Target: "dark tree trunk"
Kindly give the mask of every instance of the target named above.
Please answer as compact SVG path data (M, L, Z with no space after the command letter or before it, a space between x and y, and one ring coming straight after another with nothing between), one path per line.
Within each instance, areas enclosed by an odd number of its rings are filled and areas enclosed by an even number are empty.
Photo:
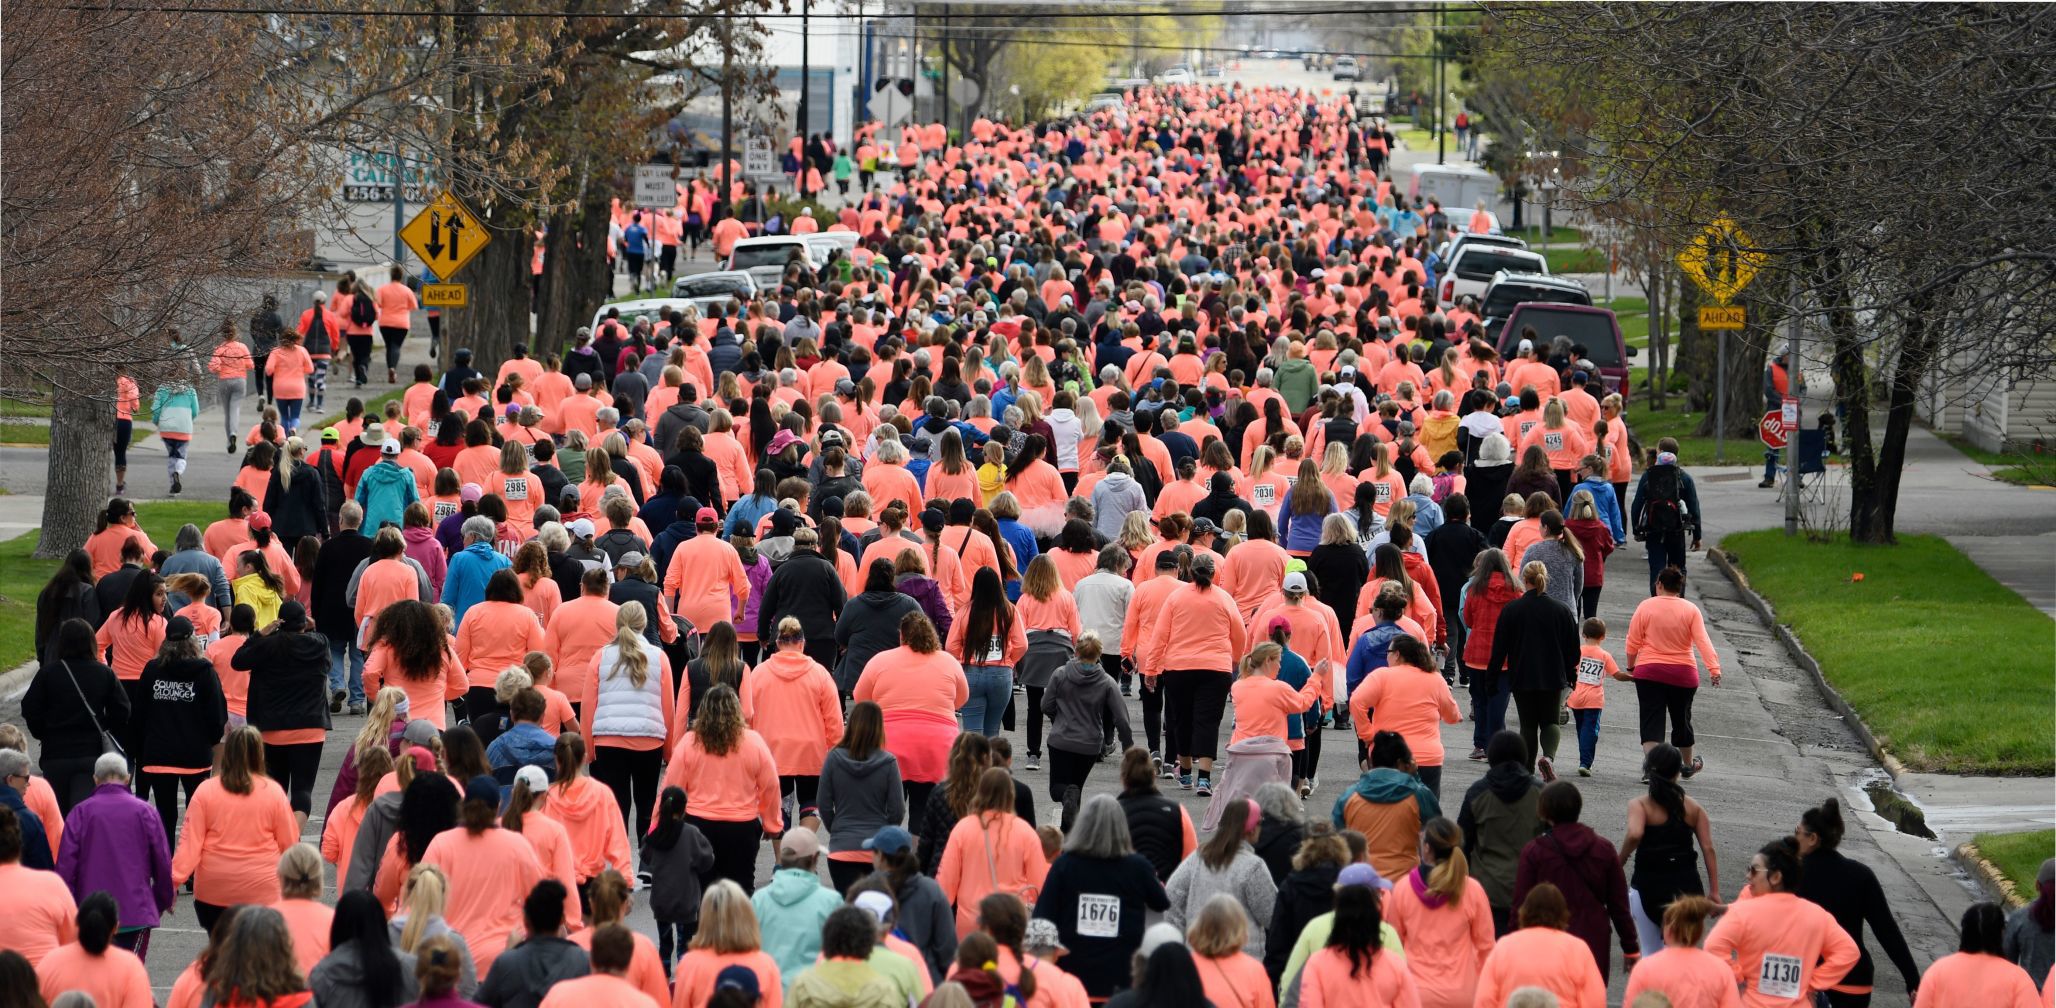
M1909 299L1905 334L1890 384L1884 436L1878 452L1876 481L1877 519L1870 541L1889 543L1896 540L1896 504L1905 462L1906 442L1913 422L1919 386L1932 364L1936 349L1934 310L1938 301L1947 297L1924 293Z
M495 373L515 341L530 342L531 330L529 284L532 249L529 222L488 213L485 220L494 238L466 268L459 280L470 285L469 307L445 311L450 323L446 328L452 347L470 347L474 353L474 366L489 375Z
M1878 506L1880 487L1870 428L1870 376L1863 355L1865 349L1840 271L1839 253L1828 245L1818 254L1817 289L1825 306L1833 351L1832 368L1838 401L1843 410L1846 433L1844 443L1849 455L1850 493L1850 537L1857 542L1889 541L1889 528L1880 540Z
M1677 304L1678 336L1674 367L1685 376L1684 410L1712 412L1714 380L1718 361L1716 333L1700 331L1697 314L1703 295L1696 284L1687 279L1679 282Z
M38 558L59 558L82 546L95 529L97 515L103 511L112 485L113 388L111 382L100 395L59 394L54 401L51 419L47 482L41 532L34 554Z
M593 315L606 300L609 279L604 249L610 209L604 196L589 188L587 197L576 211L561 211L551 217L546 245L543 304L538 323L539 343L548 350L561 350L578 327L588 325Z
M1666 295L1671 271L1661 268L1650 270L1648 277L1650 282L1645 294L1648 307L1649 331L1647 371L1651 404L1655 410L1667 409L1671 354L1671 335L1668 316L1669 300Z

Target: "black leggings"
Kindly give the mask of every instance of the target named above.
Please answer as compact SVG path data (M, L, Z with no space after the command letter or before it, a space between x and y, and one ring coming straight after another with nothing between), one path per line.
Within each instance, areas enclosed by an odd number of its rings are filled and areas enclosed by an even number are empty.
M1159 755L1164 762L1174 762L1178 751L1175 740L1174 713L1166 710L1165 703L1164 680L1160 676L1152 687L1146 679L1140 689L1144 728L1148 748Z
M903 781L904 804L908 816L907 830L917 837L921 834L926 807L931 796L939 782L927 782Z
M1588 585L1582 588L1582 607L1581 618L1588 619L1596 617L1599 601L1603 586L1597 585Z
M1025 692L1028 703L1026 733L1028 755L1031 759L1041 756L1043 736L1045 725L1043 703L1046 687L1026 686Z
M1553 758L1557 732L1543 733L1544 725L1554 730L1560 703L1560 690L1551 689L1537 690L1515 689L1511 694L1519 721L1519 732L1525 747L1527 766L1534 767L1539 752L1546 751Z
M851 886L876 870L870 861L854 861L826 859L830 878L836 892L840 895L846 895Z
M387 369L398 369L404 344L409 332L409 328L380 326L379 331L384 346Z
M213 928L226 908L225 906L208 903L194 899L193 906L196 920L210 935Z
M1316 775L1319 765L1321 750L1322 731L1313 715L1309 713L1302 716L1302 724L1304 731L1304 749L1292 751L1293 775L1296 780L1309 780Z
M1692 725L1692 707L1697 687L1685 687L1637 678L1635 682L1638 701L1640 741L1646 744L1662 742L1666 716L1669 720L1672 745L1681 749L1693 746L1696 740Z
M209 773L203 770L195 773L175 774L142 772L138 774L136 792L139 797L153 801L162 821L165 834L170 847L175 850L177 844L179 815L178 792L182 789L188 805L201 782L209 779Z
M1066 787L1077 786L1082 793L1090 773L1098 759L1098 753L1084 754L1071 752L1052 746L1048 752L1048 792L1052 801L1062 802Z
M265 761L268 774L286 790L292 810L303 815L311 814L311 798L324 744L320 741L296 744L278 745L268 743L264 745Z
M591 776L612 788L625 822L633 822L635 830L632 836L639 838L647 834L654 809L664 753L661 748L638 750L598 744L590 770Z
M1213 670L1167 670L1159 680L1166 693L1165 704L1171 715L1171 743L1181 756L1210 759L1217 755L1220 724L1224 714L1231 683L1230 674Z
M75 805L91 796L96 786L93 769L98 757L63 757L45 756L39 761L46 779L50 783L62 813L68 814Z
M359 334L349 334L346 338L350 349L352 360L353 377L355 384L361 386L369 380L369 369L373 346L373 337L370 332Z
M690 814L684 818L706 836L714 852L714 863L708 874L707 883L726 878L735 882L747 893L753 893L756 864L764 835L761 820L755 819L743 822L709 820Z
M819 780L819 775L780 775L781 797L794 797L795 801L793 812L795 819L808 813L816 811Z

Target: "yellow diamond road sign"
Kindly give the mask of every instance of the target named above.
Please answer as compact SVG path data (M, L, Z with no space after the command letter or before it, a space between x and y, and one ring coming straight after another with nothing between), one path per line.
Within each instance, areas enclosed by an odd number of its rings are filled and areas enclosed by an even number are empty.
M402 228L401 237L432 273L446 281L463 268L492 238L476 215L448 192L443 192Z
M1727 304L1748 285L1768 259L1767 255L1754 247L1753 240L1728 217L1723 215L1718 217L1688 243L1678 256L1679 267L1710 297L1719 304Z

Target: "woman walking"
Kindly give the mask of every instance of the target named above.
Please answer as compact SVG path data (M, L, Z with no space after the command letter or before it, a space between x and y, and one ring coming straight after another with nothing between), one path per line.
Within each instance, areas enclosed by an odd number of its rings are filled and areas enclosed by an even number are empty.
M1799 896L1828 910L1858 947L1860 960L1841 981L1823 993L1829 1008L1868 1008L1876 969L1863 937L1865 924L1869 925L1910 991L1923 986L1922 977L1875 875L1869 867L1839 852L1844 826L1838 800L1829 797L1820 805L1803 812L1793 834L1802 865Z
M1012 777L1001 767L988 767L979 778L969 816L957 822L950 832L935 879L956 908L957 931L959 940L977 929L979 902L992 893L1007 893L1031 901L1040 891L1048 868L1036 830L1014 813L1015 791Z
M1300 1004L1306 1008L1355 1008L1359 1006L1409 1006L1421 1004L1415 982L1396 952L1382 949L1383 919L1379 897L1369 886L1349 885L1336 890L1333 924L1325 946L1311 955L1297 977Z
M1026 633L1027 649L1018 660L1018 674L1027 696L1027 770L1040 770L1045 694L1057 670L1073 659L1080 630L1080 618L1075 598L1067 585L1075 585L1097 562L1097 549L1088 551L1088 565L1074 577L1061 576L1054 554L1043 554L1030 562L1024 574L1017 614Z
M1216 832L1174 871L1165 886L1171 906L1165 915L1165 921L1184 930L1197 919L1201 907L1216 894L1225 893L1233 897L1254 917L1269 921L1277 893L1267 865L1252 847L1262 818L1258 805L1244 798L1229 799ZM1264 933L1252 929L1243 950L1261 961L1267 945Z
M144 705L138 712L140 744L134 760L140 769L137 796L153 800L167 838L177 837L178 799L181 789L188 804L212 768L213 752L229 722L225 699L213 664L202 653L191 622L183 617L172 617L158 655L143 669Z
M1475 1005L1499 1005L1509 1004L1509 997L1522 988L1537 987L1554 995L1558 1004L1570 1008L1606 1008L1606 983L1585 942L1566 931L1572 918L1562 892L1552 883L1535 885L1519 908L1519 929L1500 938L1479 973Z
M1234 597L1215 585L1216 561L1209 551L1192 556L1191 581L1166 596L1155 618L1147 648L1137 647L1143 658L1141 672L1147 679L1161 675L1172 738L1166 745L1177 752L1180 789L1196 788L1198 797L1212 796L1212 770L1219 743L1219 728L1232 682L1231 670L1246 649L1245 628Z
M247 726L231 731L222 744L214 776L201 783L188 803L172 866L174 884L193 881L194 911L199 924L211 932L223 908L240 903L271 904L281 898L276 868L279 855L299 841L300 827L283 786L266 774L265 745L258 729Z
M129 736L128 726L135 714L130 705L130 694L113 669L100 661L104 651L98 646L90 623L74 617L56 626L48 655L40 665L21 701L23 723L42 746L39 762L64 813L88 797L95 786L94 763L106 749L103 740L111 734L118 739Z
M1706 920L1716 910L1713 902L1703 897L1686 895L1674 901L1664 915L1662 936L1665 946L1632 964L1624 1000L1632 1006L1645 992L1656 992L1667 998L1675 1008L1738 1008L1741 1004L1731 966L1698 946L1706 933Z
M235 669L248 672L247 724L263 733L265 762L271 776L286 789L297 820L303 826L311 810L312 792L330 722L328 676L329 647L326 638L315 632L299 602L287 602L281 607L279 620L247 639L231 660Z
M1390 642L1388 664L1367 674L1349 698L1350 714L1359 736L1367 747L1379 731L1394 731L1408 742L1421 783L1439 798L1445 752L1441 739L1441 724L1459 724L1463 716L1425 643L1403 634Z
M1094 764L1104 756L1101 741L1107 729L1117 731L1122 750L1132 747L1134 741L1126 710L1113 680L1101 667L1102 647L1098 634L1085 630L1078 639L1075 659L1063 664L1049 683L1053 695L1046 712L1051 720L1049 796L1062 805L1059 830L1068 835L1083 798L1083 788ZM1032 593L1024 591L1023 601L1026 606Z
M576 880L580 887L610 866L623 871L633 865L624 820L612 790L586 773L586 749L583 737L576 731L566 731L559 736L553 750L556 771L548 790L549 815L564 826L571 841Z
M1564 895L1569 914L1567 930L1588 944L1603 981L1608 978L1613 934L1619 935L1624 961L1631 969L1639 953L1635 925L1631 918L1627 886L1616 851L1608 840L1578 821L1583 803L1577 787L1568 781L1556 781L1543 788L1536 807L1545 830L1522 850L1515 886L1515 902L1523 902L1528 891L1543 883L1555 884Z
M2039 996L2033 979L2022 968L2007 958L2003 949L2004 913L1996 903L1980 902L1969 907L1962 917L1959 950L1936 961L1921 980L1914 1008L1940 1008L1951 1005L1973 1005L1994 1008L2029 1008L2046 1002L2046 995Z
M877 702L883 712L887 747L897 758L906 791L906 803L910 809L925 809L929 794L949 769L951 749L960 731L955 713L969 701L969 685L958 659L943 651L934 626L923 613L907 613L899 623L901 646L877 654L866 666L852 692L853 700ZM922 833L919 819L909 820L916 834Z
M710 877L732 880L746 892L754 892L754 874L758 852L765 834L777 835L784 831L776 760L761 735L746 725L736 691L724 685L711 687L693 720L692 729L675 745L663 784L685 788L689 797L686 818L710 840L716 859Z
M745 681L741 693L743 705L757 731L769 747L776 762L782 793L792 795L791 818L818 831L817 797L824 762L830 750L841 740L844 730L843 717L835 684L827 669L805 654L805 634L798 619L787 615L776 624L775 651L760 664Z
M904 819L905 799L896 756L885 750L883 712L875 702L853 703L838 745L829 751L821 767L817 796L819 820L828 837L828 871L836 892L843 892L871 870L871 856L866 843L882 829L896 825Z
M891 562L879 557L865 567L862 591L849 597L835 624L836 643L842 650L842 656L834 671L838 690L845 698L852 691L865 666L873 657L898 645L898 625L907 614L921 611L919 603L894 588ZM971 606L978 605L977 579L973 577Z
M1115 798L1099 794L1086 803L1078 814L1075 829L1067 829L1063 852L1052 862L1034 907L1034 917L1055 922L1065 954L1057 964L1081 981L1091 997L1106 997L1129 983L1132 956L1140 944L1149 913L1168 910L1168 898L1149 861L1135 852L1123 810Z
M89 633L101 620L101 611L96 591L91 558L83 549L73 549L60 563L37 597L33 644L35 654L46 663L57 638L57 628L69 619L82 619L87 623Z
M1494 628L1491 655L1482 674L1492 693L1502 682L1509 689L1520 720L1520 735L1525 748L1528 765L1535 767L1545 782L1554 780L1553 757L1558 740L1558 717L1565 691L1574 683L1581 645L1577 622L1570 609L1549 595L1550 574L1542 561L1525 564L1521 570L1526 592L1503 607Z
M1649 952L1664 947L1660 925L1669 904L1679 896L1712 893L1718 906L1718 872L1709 814L1680 787L1681 759L1678 749L1660 743L1645 755L1644 772L1649 792L1630 801L1627 830L1618 853L1622 864L1634 857L1629 899L1636 923L1640 947ZM1703 886L1695 866L1695 842L1706 863L1708 884Z
M974 573L968 609L952 621L947 651L961 662L969 691L967 700L957 712L962 729L993 737L1001 732L1005 713L1011 708L1016 666L1028 649L1025 625L1014 604L1007 600L999 573L983 566Z
M374 896L361 890L345 891L338 897L329 935L330 950L308 975L308 985L316 1004L338 1008L395 1008L408 1002L416 988L412 957L399 957L389 932L387 915Z
M488 775L469 779L460 811L460 828L443 832L429 842L419 864L438 867L449 881L450 902L446 912L451 927L466 937L477 973L486 974L521 921L521 903L533 886L548 875L529 842L520 834L500 827L498 822L499 788Z
M1662 742L1666 716L1670 725L1670 743L1682 754L1686 779L1703 769L1704 760L1693 752L1696 739L1692 723L1692 707L1701 676L1694 654L1704 663L1710 683L1717 688L1723 679L1718 656L1705 629L1704 616L1696 605L1682 597L1686 580L1682 571L1672 566L1657 574L1656 594L1640 603L1631 619L1626 642L1626 669L1635 681L1640 717L1640 736L1646 754Z
M616 634L613 641L595 653L579 707L582 733L593 741L593 776L609 786L615 795L624 821L634 823L637 837L647 833L670 732L675 716L670 661L661 648L646 637L648 615L642 605L621 605L615 613Z
M1828 911L1796 895L1802 872L1796 849L1788 837L1767 844L1753 857L1746 876L1751 897L1731 904L1706 939L1705 949L1732 969L1734 978L1742 986L1742 1003L1749 1008L1795 1008L1812 1003L1815 993L1840 984L1861 956L1855 943Z
M1471 1008L1479 973L1494 944L1493 916L1487 895L1479 882L1469 876L1461 829L1448 818L1437 817L1422 825L1418 866L1395 883L1382 902L1382 910L1406 949L1406 967L1416 984L1423 1008Z
M152 571L144 570L133 577L118 609L109 614L95 635L95 657L104 656L125 690L130 712L140 708L142 702L141 677L144 666L155 656L166 633L168 592L161 577ZM131 719L118 731L122 749L126 752L135 750L138 725Z
M1525 548L1517 560L1523 570L1531 563L1542 563L1548 574L1546 594L1573 614L1581 612L1586 559L1577 538L1570 534L1561 513L1553 508L1542 513L1539 519L1540 538Z

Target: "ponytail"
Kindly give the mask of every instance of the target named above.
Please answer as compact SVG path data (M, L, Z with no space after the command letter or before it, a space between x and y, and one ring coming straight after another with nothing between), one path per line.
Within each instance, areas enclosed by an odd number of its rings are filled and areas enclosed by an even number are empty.
M397 941L401 951L414 953L422 941L431 919L441 914L446 903L447 883L442 871L434 865L416 864L410 872L401 905L408 919Z
M647 624L647 615L643 606L637 604L623 605L616 614L617 633L613 643L617 651L617 659L609 678L625 668L631 683L639 691L649 680L649 658L644 648L644 634Z
M1438 816L1424 825L1422 835L1433 859L1433 866L1426 876L1428 889L1454 905L1460 903L1467 887L1469 875L1467 858L1462 848L1462 832L1459 826L1445 817Z
M501 819L501 827L513 833L520 833L523 828L523 816L537 804L538 794L529 790L528 783L517 776L511 790L505 811Z

